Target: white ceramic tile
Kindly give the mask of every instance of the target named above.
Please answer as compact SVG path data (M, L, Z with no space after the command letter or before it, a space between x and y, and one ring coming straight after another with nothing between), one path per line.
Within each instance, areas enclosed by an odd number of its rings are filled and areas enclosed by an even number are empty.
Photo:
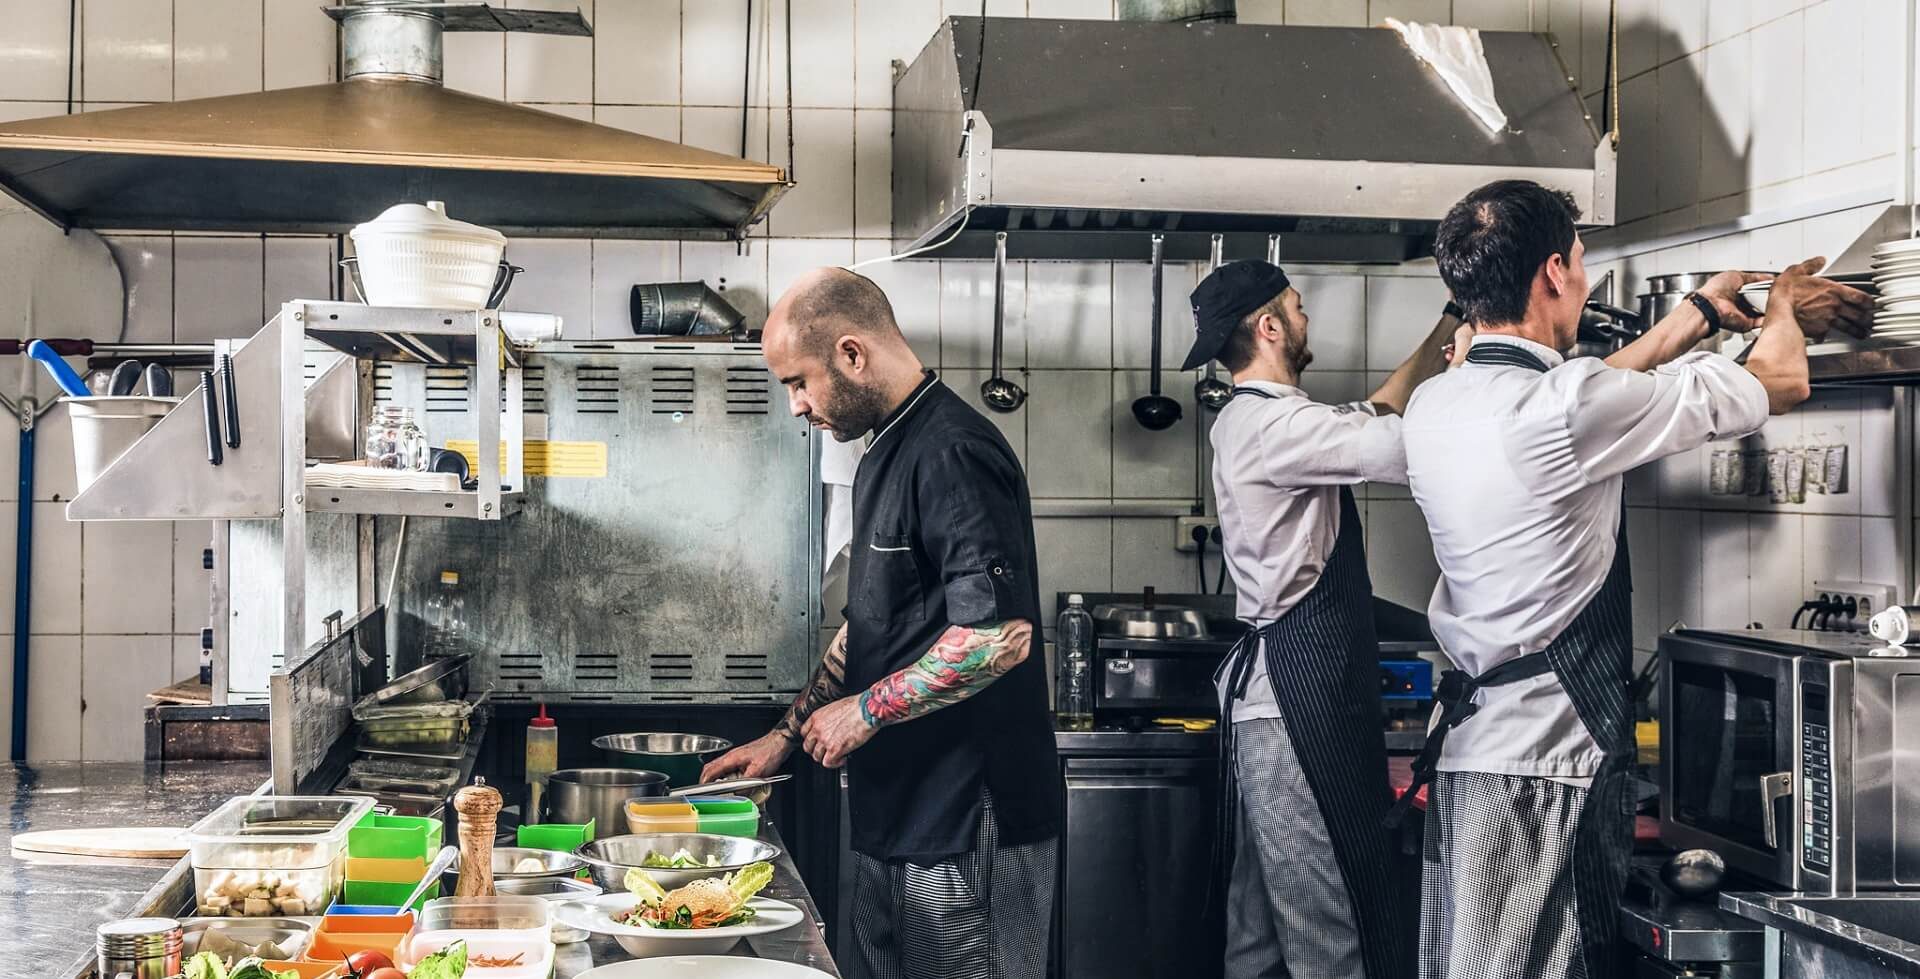
M65 406L56 406L41 417L35 429L35 477L33 497L36 501L69 501L77 492L75 472L73 466L72 432L69 413ZM44 398L56 394L50 381L34 389ZM53 511L60 522L66 523L63 510ZM40 512L36 511L36 527L40 526ZM77 535L73 542L78 547Z
M1703 107L1702 78L1705 62L1705 54L1694 54L1663 66L1656 73L1658 94L1656 129L1663 141L1658 151L1656 185L1656 211L1666 212L1697 202L1700 198L1700 143L1698 135Z
M851 109L796 109L793 122L795 136L791 176L799 182L776 205L769 220L769 233L776 237L847 237L854 223L854 121ZM786 131L788 119L783 111L773 115L771 143L776 163L787 163Z
M910 346L926 367L940 368L940 266L938 262L907 260L881 263L864 267L858 272L870 279L884 291L894 311L895 318ZM855 258L862 263L891 253L890 241L856 241Z
M594 22L593 61L594 79L593 102L676 106L681 100L681 72L686 69L681 58L682 0L650 0L638 3L613 1L596 5ZM739 6L730 4L716 4L695 0L697 6ZM706 70L698 64L691 66L695 71Z
M681 248L681 274L685 280L703 280L745 316L748 328L758 328L764 323L770 303L768 298L766 250L764 241L752 243L743 255L733 242L683 242Z
M1289 25L1306 26L1340 26L1363 27L1368 25L1366 3L1361 0L1260 0L1242 0L1238 5L1240 23L1278 24L1283 22Z
M581 37L515 33L506 34L506 99L517 102L588 103L595 101L594 89L596 56L593 39ZM595 0L517 0L516 6L532 9L579 11L592 23L595 17ZM621 57L621 53L609 52L611 57Z
M18 472L18 443L20 435L17 426L0 426L0 503L16 502L19 495ZM6 609L9 599L0 594L0 609Z
M686 107L681 110L681 143L733 156L741 156L742 111L738 108L710 107ZM746 158L767 161L770 117L766 109L754 109L747 112ZM785 164L785 150L782 144L779 163ZM775 207L783 207L786 201L784 197Z
M1602 91L1608 79L1607 51L1610 37L1609 24L1609 3L1605 0L1579 0L1579 57L1577 65L1573 66L1577 72L1580 92L1585 96Z
M1700 567L1701 615L1697 626L1716 629L1741 629L1750 621L1748 587L1751 553L1748 547L1748 516L1743 513L1708 512L1701 516L1701 560L1693 564L1682 561L1678 577L1685 581L1685 572L1696 566Z
M1102 262L1032 262L1027 264L1025 307L1027 363L1032 368L1104 368L1112 366L1114 332L1129 328L1149 332L1147 306L1116 312L1112 304L1112 265Z
M1892 152L1897 141L1899 108L1897 100L1888 95L1900 91L1903 50L1899 25L1904 14L1905 0L1867 0L1857 25L1862 37L1862 91L1871 95L1876 101L1864 108L1867 130L1861 134L1863 152L1870 157Z
M338 28L331 19L319 14L310 0L264 0L263 33L263 87L269 90L327 83L336 77L336 43Z
M261 237L200 237L182 236L175 240L174 340L184 342L250 336L262 327L260 313L263 300L264 253Z
M79 635L34 635L29 644L29 697L27 757L32 762L79 760L82 756L82 641Z
M856 2L854 34L855 48L855 104L862 108L888 108L892 105L893 61L910 64L940 26L940 0L888 0L882 3Z
M6 8L7 26L4 36L0 36L0 94L11 100L65 101L68 88L70 6L68 0L16 0Z
M1302 373L1300 387L1315 401L1330 404L1343 404L1365 399L1371 392L1366 373L1358 371L1324 370L1317 361L1314 366Z
M1107 20L1115 18L1115 0L1028 0L1028 17L1038 18Z
M940 262L940 361L944 368L991 366L994 301L994 269L990 262L949 260ZM1005 276L1003 365L1010 369L1027 365L1027 337L1025 316L1027 263L1009 262Z
M853 226L855 238L892 238L892 186L891 177L892 155L892 115L890 111L862 110L854 112L854 199Z
M1309 319L1308 348L1313 355L1312 370L1346 371L1363 369L1366 365L1367 307L1367 278L1357 275L1291 275L1291 285L1300 293L1302 306ZM1412 349L1410 344L1405 350L1382 352L1387 355L1403 357Z
M138 761L144 757L146 694L172 682L172 638L168 635L136 636L87 636L83 640L82 694L85 706L82 718L82 756L91 761Z
M1900 571L1898 522L1889 517L1864 517L1862 521L1861 535L1862 540L1861 575L1864 582L1892 585L1896 588L1896 597L1904 602L1911 601L1911 596L1898 596L1897 591L1901 577Z
M1659 545L1659 510L1629 506L1626 515L1629 557L1632 579L1632 618L1635 649L1654 650L1663 624L1659 622L1659 597L1661 593L1661 567Z
M506 88L506 34L479 32L455 32L444 35L443 60L444 83L447 88L495 99L504 99Z
M1699 243L1701 268L1717 270L1749 268L1750 252L1748 235L1742 232L1707 239Z
M1618 153L1617 218L1626 223L1656 212L1656 187L1663 148L1656 114L1657 96L1656 73L1647 72L1622 82L1620 88L1621 139Z
M1752 118L1753 63L1749 36L1742 34L1710 46L1706 51L1701 126L1701 164L1700 183L1703 199L1709 200L1738 192L1748 187L1747 172L1749 153L1754 152ZM1718 10L1717 3L1710 14Z
M991 371L973 369L948 372L941 374L941 380L971 406L996 426L1024 467L1027 459L1026 444L1026 427L1028 408L1024 405L1012 412L998 412L987 407L981 397L981 385L991 377ZM1026 380L1023 373L1009 378L1025 387Z
M1214 576L1211 567L1203 573L1197 555L1176 550L1173 545L1177 521L1171 517L1152 518L1116 518L1113 522L1113 589L1118 592L1137 592L1149 586L1162 593L1190 593L1201 591L1203 574L1205 579L1204 591L1211 591Z
M1529 31L1534 29L1533 0L1453 0L1452 21L1454 25L1494 31Z
M608 239L591 242L592 292L592 308L589 335L595 339L620 339L634 336L630 308L631 289L634 285L682 281L679 243L669 241L629 241Z
M791 0L792 43L788 46L785 36L786 17L775 17L768 71L776 82L768 104L784 105L787 73L786 56L790 46L794 63L792 75L793 104L797 107L828 108L850 108L854 106L854 69L855 59L854 0Z
M162 521L100 521L87 523L82 531L83 566L82 599L84 630L91 634L126 634L169 633L173 630L171 580L173 544L171 523Z
M169 0L85 0L81 16L81 44L83 68L78 91L88 101L116 101L135 102L170 101L173 97L173 57L174 3Z
M1657 0L1660 29L1659 62L1663 64L1696 52L1707 45L1707 24L1709 0Z
M258 91L262 88L263 6L260 0L194 0L175 5L173 30L174 48L174 98L181 100Z
M1367 284L1366 305L1367 367L1371 370L1391 371L1431 332L1447 299L1447 291L1443 282L1436 276L1369 276Z
M1819 172L1867 158L1867 136L1870 115L1879 115L1866 98L1865 37L1859 28L1868 0L1828 0L1808 7L1804 13L1805 50L1816 53L1805 58L1804 139L1806 172Z
M986 17L1023 17L1027 15L1027 0L985 0ZM978 17L982 11L982 0L942 0L943 17L959 16Z
M768 271L769 295L776 301L793 282L809 271L827 266L845 266L852 263L854 254L853 241L849 239L773 239L768 242Z
M65 110L64 95L62 101L0 101L0 122L9 122L39 118L63 114Z
M126 339L133 342L170 343L173 337L173 237L156 236L114 236L106 239L119 265L126 289Z
M1858 440L1849 449L1848 456L1850 469L1847 490L1859 498L1859 512L1866 515L1893 516L1898 485L1898 478L1895 448L1896 418L1890 393L1883 389L1861 389L1862 405Z
M1619 43L1620 47L1619 76L1622 81L1639 75L1654 67L1657 62L1662 45L1660 38L1663 28L1659 21L1658 0L1618 0Z
M1375 500L1367 501L1365 521L1368 566L1376 596L1416 609L1427 608L1439 575L1424 517L1416 504L1410 500Z
M533 103L532 107L545 112L570 118L585 122L593 122L595 114L595 106L585 103Z
M1368 0L1369 23L1378 26L1386 17L1393 17L1404 22L1446 24L1451 22L1451 0Z
M1660 596L1657 613L1658 628L1664 631L1678 621L1694 627L1702 622L1703 606L1701 546L1702 537L1701 513L1689 510L1661 510L1659 517L1659 558L1661 567Z
M172 639L172 648L170 677L175 682L197 676L199 663L200 643L198 635L174 635Z
M1140 262L1114 262L1112 266L1112 338L1113 364L1117 367L1146 368L1150 366L1151 266ZM1162 309L1163 367L1177 368L1193 344L1196 329L1189 298L1206 266L1198 263L1165 263L1162 270Z
M1200 409L1194 399L1194 373L1169 372L1163 376L1162 393L1182 406L1182 418L1166 431L1150 431L1141 426L1131 412L1134 401L1150 393L1150 373L1145 371L1119 371L1114 374L1114 408L1112 414L1112 438L1113 496L1123 498L1177 499L1194 497L1200 490L1197 482Z
M1754 0L1708 0L1707 37L1709 43L1716 43L1743 33L1751 28Z
M1806 41L1801 13L1796 12L1756 27L1752 33L1753 82L1750 107L1753 130L1753 151L1748 167L1750 186L1759 187L1800 176L1804 171L1804 57Z
M709 0L697 0L691 3L682 3L680 53L682 99L686 105L715 106L741 106L742 73L745 62L745 21L747 4ZM764 38L757 24L754 33L756 54L760 53ZM756 16L766 4L756 4Z
M1830 515L1807 515L1802 520L1804 577L1808 585L1815 581L1861 581L1862 559L1862 521L1859 517Z
M599 124L674 142L681 142L681 109L676 106L612 106L601 105L593 107L593 121Z
M34 525L32 561L31 634L77 634L82 631L81 596L82 541L81 524L65 520L65 503L35 502L34 507ZM49 462L45 454L38 454L37 464ZM71 468L70 459L57 462Z
M1039 580L1044 621L1050 625L1056 616L1056 593L1077 591L1090 592L1111 590L1113 553L1112 540L1112 520L1108 518L1074 518L1040 517L1034 520L1035 541L1039 564Z
M563 337L582 341L592 336L593 293L591 242L583 240L538 239L510 239L506 249L505 258L526 271L517 277L502 307L516 311L558 314L562 318Z
M1111 439L1115 413L1128 409L1116 406L1112 371L1037 371L1027 374L1029 444L1048 447L1028 460L1030 491L1035 497L1106 498L1114 492Z
M1749 260L1753 269L1776 271L1810 257L1805 251L1804 228L1798 223L1786 223L1753 229L1749 234Z
M313 238L270 237L264 241L264 285L262 323L277 314L282 303L295 299L331 299L336 269L332 241L325 239Z
M203 552L210 544L212 525L209 521L174 521L170 524L173 541L172 556L172 632L176 634L195 633L209 625L210 607L209 591L212 573L204 567Z
M1749 545L1751 553L1760 557L1752 563L1749 604L1751 617L1769 628L1785 628L1803 599L1804 585L1802 574L1802 529L1805 518L1794 514L1755 513L1749 519Z

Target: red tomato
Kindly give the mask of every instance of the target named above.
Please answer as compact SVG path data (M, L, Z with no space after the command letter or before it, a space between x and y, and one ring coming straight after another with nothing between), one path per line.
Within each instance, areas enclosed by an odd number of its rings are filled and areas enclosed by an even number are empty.
M348 958L349 967L352 972L366 974L362 979L371 979L371 974L382 969L392 969L395 964L391 958L377 950L367 949L352 953Z
M382 967L366 974L362 979L406 979L406 974L396 967Z

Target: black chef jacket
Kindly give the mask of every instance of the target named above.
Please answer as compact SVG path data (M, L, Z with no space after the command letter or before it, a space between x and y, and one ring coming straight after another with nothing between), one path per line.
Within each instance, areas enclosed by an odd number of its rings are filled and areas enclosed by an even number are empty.
M1032 514L1024 472L999 430L929 372L912 396L880 425L857 471L853 487L853 532L848 583L846 689L854 694L921 659L947 629L1025 619L1033 625L1033 645L1028 658L967 700L882 729L848 758L851 841L853 849L876 859L932 863L973 849L984 787L993 797L1000 844L1014 846L1057 836L1062 820L1063 796L1047 696Z

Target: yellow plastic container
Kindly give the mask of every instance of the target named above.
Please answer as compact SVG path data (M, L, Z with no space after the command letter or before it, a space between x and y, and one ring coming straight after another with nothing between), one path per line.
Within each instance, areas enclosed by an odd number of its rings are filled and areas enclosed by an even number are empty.
M698 813L691 804L683 801L669 802L628 802L626 812L629 832L635 834L658 833L699 833Z
M405 859L401 858L351 857L347 858L347 879L361 881L416 884L425 874L428 862L422 858Z

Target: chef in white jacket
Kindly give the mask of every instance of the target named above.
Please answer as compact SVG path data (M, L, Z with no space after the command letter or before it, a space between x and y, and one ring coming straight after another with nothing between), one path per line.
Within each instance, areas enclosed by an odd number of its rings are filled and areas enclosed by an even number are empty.
M1567 359L1588 287L1572 198L1528 181L1500 181L1475 190L1453 208L1438 228L1435 249L1440 274L1476 332L1463 365L1415 391L1403 423L1410 488L1427 521L1440 574L1430 608L1432 630L1454 668L1443 675L1429 743L1416 764L1416 782L1432 779L1426 822L1419 975L1424 979L1612 978L1618 900L1631 848L1630 586L1623 529L1622 476L1635 466L1754 431L1810 394L1804 343L1838 324L1855 330L1870 319L1871 300L1860 292L1814 277L1819 258L1788 269L1774 281L1763 318L1737 297L1740 287L1762 277L1733 271L1718 274L1643 336L1606 359ZM1693 347L1721 330L1744 332L1761 327L1745 364Z

